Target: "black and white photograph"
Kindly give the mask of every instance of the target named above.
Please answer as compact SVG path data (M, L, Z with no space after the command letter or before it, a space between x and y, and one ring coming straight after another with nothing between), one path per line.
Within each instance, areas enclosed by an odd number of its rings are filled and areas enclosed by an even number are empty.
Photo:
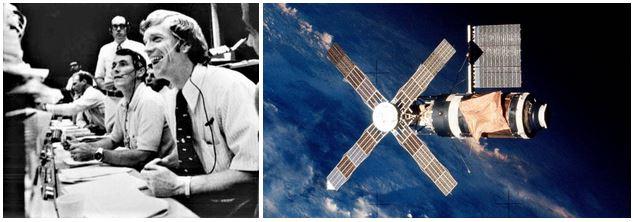
M173 217L251 218L259 216L259 178L260 154L258 94L261 90L259 66L259 3L233 3L160 4L144 3L122 4L97 3L93 4L53 4L3 3L3 90L3 218L114 218Z

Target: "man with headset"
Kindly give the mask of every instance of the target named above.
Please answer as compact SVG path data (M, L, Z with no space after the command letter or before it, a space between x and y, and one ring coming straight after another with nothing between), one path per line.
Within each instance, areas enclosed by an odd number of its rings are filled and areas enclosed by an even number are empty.
M147 162L156 157L162 158L171 153L175 146L172 136L166 121L164 102L162 96L143 83L146 73L146 62L141 55L129 49L121 49L116 52L113 62L113 84L122 92L124 96L116 108L115 123L112 131L107 137L93 143L82 143L71 145L71 155L73 159L82 161L94 159L114 165L133 167L140 170ZM123 146L129 150L112 150L118 146Z
M131 49L143 56L147 62L147 57L144 51L144 44L128 39L127 36L129 28L129 22L122 16L116 16L111 20L111 24L109 30L114 39L114 41L104 45L100 49L96 66L95 77L98 88L104 91L107 97L105 101L105 115L106 131L111 132L114 122L114 114L116 110L116 105L123 96L119 90L117 90L113 83L112 70L112 62L116 51L123 48Z
M257 213L258 167L257 113L252 100L255 90L255 85L240 73L223 68L208 65L209 57L207 44L200 27L194 19L180 13L166 10L155 10L141 24L141 32L157 78L164 78L171 81L172 93L165 96L168 109L167 116L178 147L170 158L155 159L146 165L141 173L147 178L149 188L157 197L172 196L201 217L252 217ZM164 167L171 162L177 162L177 167Z

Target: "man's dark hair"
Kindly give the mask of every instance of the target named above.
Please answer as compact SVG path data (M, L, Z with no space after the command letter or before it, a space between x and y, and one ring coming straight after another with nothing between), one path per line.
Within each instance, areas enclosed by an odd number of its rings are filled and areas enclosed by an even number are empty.
M132 59L134 69L146 68L147 63L146 62L144 58L138 53L130 49L124 48L118 50L114 53L117 55L124 56L130 56Z
M84 80L86 81L87 85L92 86L93 82L92 76L89 73L85 72L77 72L76 74L78 75L79 79L80 82Z

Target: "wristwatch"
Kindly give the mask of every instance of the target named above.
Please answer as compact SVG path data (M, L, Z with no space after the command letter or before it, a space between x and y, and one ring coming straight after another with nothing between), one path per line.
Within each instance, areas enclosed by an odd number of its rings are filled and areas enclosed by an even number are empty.
M104 156L103 153L103 148L98 148L94 154L94 159L100 162L102 162Z

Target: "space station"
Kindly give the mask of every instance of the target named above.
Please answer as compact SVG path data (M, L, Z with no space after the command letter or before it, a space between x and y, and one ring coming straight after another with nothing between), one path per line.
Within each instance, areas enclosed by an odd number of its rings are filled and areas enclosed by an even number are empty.
M471 137L478 141L482 138L506 138L529 139L534 137L537 132L548 127L549 111L546 104L536 100L535 96L527 92L513 91L503 93L502 88L515 90L521 87L521 31L520 24L505 24L503 25L489 25L467 26L468 58L467 92L456 92L445 95L421 96L434 78L456 52L452 45L444 39L415 71L410 78L397 92L393 100L387 100L377 89L360 69L355 65L338 44L334 43L326 55L365 103L372 111L372 122L355 143L346 153L327 177L326 188L330 190L338 190L351 176L356 169L371 153L377 144L390 132L441 192L444 196L448 196L457 186L457 182L446 168L431 152L419 135L434 135L461 139Z
M537 101L533 95L528 92L509 92L495 91L487 93L474 92L475 89L521 88L521 50L520 25L516 24L509 25L496 25L468 26L468 73L467 92L447 95L419 97L410 108L415 119L411 127L417 129L420 134L432 134L457 138L472 137L479 141L479 137L496 138L517 138L528 139L534 137L538 131L547 127L549 116L547 105Z

